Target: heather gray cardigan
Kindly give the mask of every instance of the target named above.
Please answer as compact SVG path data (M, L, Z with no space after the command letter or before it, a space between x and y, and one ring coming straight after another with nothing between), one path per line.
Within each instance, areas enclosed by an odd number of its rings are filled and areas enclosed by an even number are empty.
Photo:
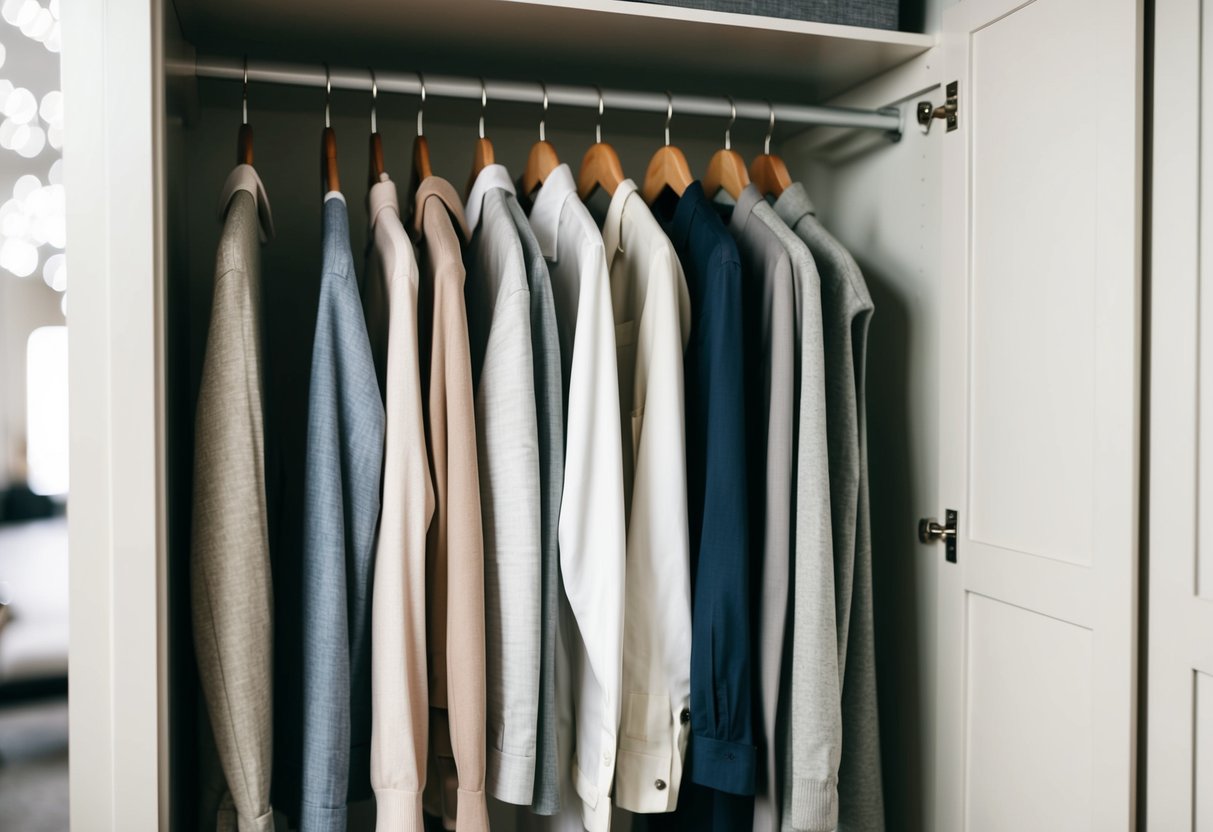
M842 753L838 782L839 796L838 829L848 832L878 832L884 828L874 648L871 553L864 384L866 337L874 306L862 275L852 255L819 223L803 186L798 183L785 190L774 205L777 213L809 247L820 273L825 355L831 517L833 532L838 638L838 663L842 689ZM783 780L795 798L797 772L794 765ZM792 696L798 695L794 682Z

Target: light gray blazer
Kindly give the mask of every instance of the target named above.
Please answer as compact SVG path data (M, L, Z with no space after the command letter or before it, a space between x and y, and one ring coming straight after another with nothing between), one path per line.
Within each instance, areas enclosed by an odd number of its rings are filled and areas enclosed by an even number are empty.
M214 295L196 414L191 566L192 617L200 680L227 789L216 818L204 819L218 830L270 832L274 829L270 798L272 743L273 616L264 467L260 301L260 242L272 233L269 206L261 181L250 165L238 165L228 177L221 204L225 217L216 260Z

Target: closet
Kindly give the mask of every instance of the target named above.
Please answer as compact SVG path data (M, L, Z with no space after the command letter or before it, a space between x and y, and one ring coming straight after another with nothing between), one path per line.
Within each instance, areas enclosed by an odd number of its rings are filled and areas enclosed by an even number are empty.
M857 256L876 304L868 345L867 383L878 691L887 828L912 830L1129 829L1137 826L1142 665L1138 658L1143 366L1142 308L1145 15L1135 0L927 0L920 33L880 31L611 0L351 0L339 4L309 0L112 0L63 10L70 255L83 276L72 288L72 813L78 829L194 829L197 685L190 632L188 570L192 420L210 305L219 191L233 163L242 111L241 57L254 67L246 95L257 169L268 191L278 241L263 248L264 322L270 360L310 350L307 304L316 305L321 197L318 155L326 102L323 84L271 83L272 66L323 76L322 61L339 74L329 101L357 261L365 248L371 68L380 76L376 113L386 169L402 187L409 178L419 96L389 89L415 72L488 79L484 118L499 160L519 177L542 119L561 160L575 164L595 138L596 108L561 104L560 85L709 99L726 108L719 118L674 110L668 127L698 177L724 140L728 100L854 108L897 130L775 122L771 145L808 189L823 223ZM462 187L470 167L481 101L428 96L423 120L435 172ZM609 91L599 126L636 182L662 139L665 114L612 107ZM748 160L761 151L769 120L741 106L730 139ZM267 408L298 408L306 402L306 382L285 372L266 381ZM551 93L551 109L493 93L507 82Z

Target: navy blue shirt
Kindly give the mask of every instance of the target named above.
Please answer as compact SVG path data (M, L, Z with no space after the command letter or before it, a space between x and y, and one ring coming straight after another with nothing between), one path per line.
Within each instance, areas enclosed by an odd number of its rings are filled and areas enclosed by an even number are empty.
M667 191L652 207L674 245L685 273L692 309L692 329L685 355L687 478L693 600L690 711L692 733L687 766L692 782L729 795L753 795L755 784L755 750L753 738L751 697L748 530L742 300L742 272L736 244L697 182L693 182L679 199ZM736 828L722 816L729 800L716 800L715 828Z

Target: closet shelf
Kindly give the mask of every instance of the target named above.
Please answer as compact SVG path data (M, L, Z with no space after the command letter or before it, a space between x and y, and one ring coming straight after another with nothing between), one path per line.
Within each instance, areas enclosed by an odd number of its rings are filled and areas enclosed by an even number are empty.
M458 0L347 0L339 5L326 0L295 0L286 16L278 0L176 0L184 36L201 53L236 54L244 52L264 58L305 62L327 60L335 64L468 75L560 80L573 83L652 88L654 84L693 93L791 99L816 104L922 54L935 45L935 36L693 9L622 0Z

